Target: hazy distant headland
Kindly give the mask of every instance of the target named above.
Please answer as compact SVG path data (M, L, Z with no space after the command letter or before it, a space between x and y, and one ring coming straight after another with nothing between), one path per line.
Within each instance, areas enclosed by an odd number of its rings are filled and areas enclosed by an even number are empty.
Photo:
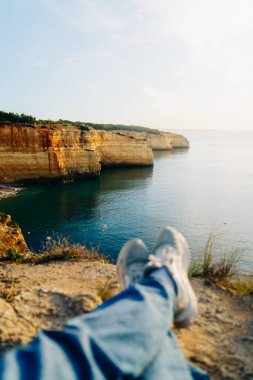
M167 150L189 146L189 142L184 136L145 127L130 125L85 123L78 121L60 120L56 121L46 120L38 120L34 117L29 115L0 112L0 156L2 164L0 170L0 183L27 183L57 181L70 181L92 176L100 176L101 166L148 166L153 165L153 150Z

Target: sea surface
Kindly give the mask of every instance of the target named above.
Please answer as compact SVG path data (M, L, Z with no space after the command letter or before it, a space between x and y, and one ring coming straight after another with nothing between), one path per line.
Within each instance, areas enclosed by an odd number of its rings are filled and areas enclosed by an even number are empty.
M38 251L47 237L58 233L69 237L72 242L79 242L97 248L108 256L114 262L123 243L133 237L141 237L151 249L161 228L166 225L172 225L184 233L189 242L193 256L202 250L210 233L217 234L216 247L218 253L228 249L240 249L242 253L240 266L243 271L253 271L253 132L183 131L184 135L190 140L190 149L155 152L155 167L103 169L101 177L77 183L40 185L26 187L14 197L0 200L0 210L10 214L20 224L30 248Z

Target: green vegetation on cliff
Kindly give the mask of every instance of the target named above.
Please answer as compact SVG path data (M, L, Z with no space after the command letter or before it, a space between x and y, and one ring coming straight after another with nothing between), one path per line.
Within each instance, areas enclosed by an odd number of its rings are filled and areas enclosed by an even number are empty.
M22 123L33 124L36 122L36 118L30 115L20 114L20 115L16 113L0 111L0 122L4 123L8 122L13 123Z
M160 131L157 129L153 129L140 126L131 125L113 124L101 124L86 122L86 125L98 130L105 130L109 131L116 130L123 130L139 132L146 132L154 134L160 134Z
M9 112L0 111L0 123L15 123L36 124L45 126L51 124L72 125L77 127L83 130L87 130L91 129L111 131L116 130L121 130L139 132L145 132L159 135L160 133L159 129L148 128L141 126L132 125L114 124L104 124L87 122L77 121L73 121L60 119L56 121L39 119L36 119L36 117L30 115L20 114Z

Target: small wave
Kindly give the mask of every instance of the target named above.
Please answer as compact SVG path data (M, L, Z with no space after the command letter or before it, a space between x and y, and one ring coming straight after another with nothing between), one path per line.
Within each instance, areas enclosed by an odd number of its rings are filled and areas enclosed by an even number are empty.
M6 185L0 184L0 200L4 198L11 197L11 196L15 196L18 192L22 190L22 188L18 188Z

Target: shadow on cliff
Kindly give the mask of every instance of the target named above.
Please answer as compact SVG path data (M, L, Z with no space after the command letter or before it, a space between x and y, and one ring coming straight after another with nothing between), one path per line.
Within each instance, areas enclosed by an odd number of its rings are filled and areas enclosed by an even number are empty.
M171 157L172 158L176 156L184 155L188 153L189 152L189 148L187 147L185 148L179 148L172 150L153 150L154 157L155 161L158 160L165 158Z
M153 167L120 167L108 168L104 167L101 173L99 183L101 191L110 191L131 188L141 185L145 186L146 182L149 181L153 174Z

